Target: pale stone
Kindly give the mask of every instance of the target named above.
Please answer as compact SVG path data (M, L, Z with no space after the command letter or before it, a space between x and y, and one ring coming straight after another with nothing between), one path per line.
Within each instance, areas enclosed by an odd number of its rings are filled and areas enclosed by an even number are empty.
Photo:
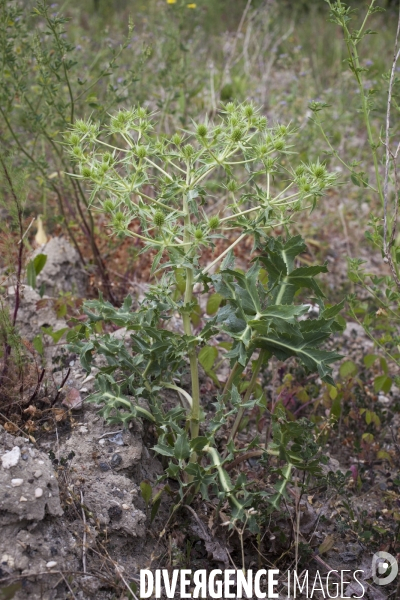
M4 469L9 469L17 465L19 461L21 454L20 448L16 445L11 451L7 452L1 457L2 465Z
M22 485L23 483L23 479L19 478L16 478L11 480L11 486L14 487L18 487Z

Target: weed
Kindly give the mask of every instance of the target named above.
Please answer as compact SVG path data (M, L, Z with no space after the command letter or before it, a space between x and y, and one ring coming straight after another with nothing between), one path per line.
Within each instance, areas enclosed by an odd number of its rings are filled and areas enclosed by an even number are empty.
M83 305L89 321L76 330L74 348L79 351L82 364L89 372L94 355L102 354L109 364L97 375L98 390L90 400L104 405L100 413L110 421L128 425L131 419L143 416L157 429L158 441L153 450L169 459L165 475L179 481L181 503L199 492L207 499L209 486L215 487L220 501L229 500L233 523L238 519L254 530L258 527L255 507L264 493L249 490L243 475L233 484L224 466L236 456L235 440L245 412L264 400L255 391L260 370L273 355L282 360L294 356L309 370L332 384L330 364L340 356L319 348L339 326L335 319L343 304L326 308L315 277L326 270L326 266L296 267L296 258L307 249L301 237L273 238L270 231L288 224L297 212L313 207L324 191L335 184L336 179L321 162L287 166L292 153L291 128L281 124L271 126L252 104L226 104L216 124L206 121L171 136L154 136L151 115L141 107L114 113L103 131L95 121L78 121L65 138L78 169L72 176L90 188L90 205L109 214L111 233L140 239L144 251L156 250L151 273L156 277L139 309L134 313L130 296L119 309L101 299ZM288 423L278 405L275 410L272 443L262 451L279 458L276 487L266 498L270 511L278 508L293 469L312 470L317 467L318 447L305 420ZM213 418L207 421L201 399L199 372L201 365L210 375L220 353L218 340L224 338L224 359L229 361L230 373L222 392L218 395ZM204 212L209 197L208 182L213 177L228 196L229 204L211 217ZM247 237L253 237L253 260L243 271L235 266L234 250ZM128 327L131 350L108 334L96 334L102 321ZM296 297L303 289L313 296L320 309L318 319L300 320L310 306L296 303ZM233 234L235 239L207 265L202 258L205 251ZM163 390L175 390L181 405L166 409ZM219 451L214 437L223 428L228 431L228 443ZM207 297L211 316L201 318L201 297ZM253 373L244 388L240 382L246 369ZM168 326L175 314L180 316L181 327ZM261 446L255 437L245 450ZM189 368L190 393L183 382ZM140 230L132 226L134 220L140 221Z

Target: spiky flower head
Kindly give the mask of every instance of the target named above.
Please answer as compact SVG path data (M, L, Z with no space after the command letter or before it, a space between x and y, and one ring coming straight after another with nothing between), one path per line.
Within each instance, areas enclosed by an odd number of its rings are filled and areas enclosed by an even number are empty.
M156 211L156 212L153 219L154 220L154 224L159 228L163 226L165 222L165 217L164 213L160 211Z

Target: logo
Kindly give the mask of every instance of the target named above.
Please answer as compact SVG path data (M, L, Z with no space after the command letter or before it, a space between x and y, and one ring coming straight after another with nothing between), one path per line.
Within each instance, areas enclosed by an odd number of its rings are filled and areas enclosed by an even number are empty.
M398 565L397 561L393 555L383 551L373 554L372 565L373 581L378 585L383 586L389 584L394 581L394 580L398 574Z

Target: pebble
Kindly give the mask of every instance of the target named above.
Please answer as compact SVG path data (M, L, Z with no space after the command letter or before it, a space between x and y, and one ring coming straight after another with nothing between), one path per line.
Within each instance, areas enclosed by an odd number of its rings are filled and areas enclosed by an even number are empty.
M57 562L55 561L50 561L46 563L46 567L48 568L52 568L56 566L57 564Z
M41 488L36 488L35 491L35 498L39 498L42 497L43 493L43 489Z
M122 446L124 445L124 441L121 433L118 433L114 436L109 438L109 440L110 442L120 446Z
M129 505L125 504L122 504L122 508L125 510L129 510L130 506L129 508Z
M27 498L26 498L23 496L20 497L20 502L27 502Z
M80 410L83 404L81 396L79 392L76 388L71 387L67 391L66 396L62 402L62 405L66 406L69 410Z
M379 403L384 405L385 406L389 405L391 402L390 398L382 394L379 394L378 397L378 401Z
M8 452L7 452L1 456L2 465L4 469L9 469L17 465L21 456L21 452L19 447L18 446L14 446L12 450Z
M42 475L43 474L41 470L36 470L33 474L36 479L40 478Z
M104 462L100 462L99 465L100 470L105 471L103 472L110 470L110 468L108 464Z
M14 487L18 487L22 485L23 483L23 479L19 478L16 478L11 480L11 486Z
M1 564L7 565L9 568L13 568L15 563L14 559L11 555L7 554L3 554L1 558Z
M116 453L112 456L111 461L111 466L114 468L122 464L122 458L120 454L118 453Z

